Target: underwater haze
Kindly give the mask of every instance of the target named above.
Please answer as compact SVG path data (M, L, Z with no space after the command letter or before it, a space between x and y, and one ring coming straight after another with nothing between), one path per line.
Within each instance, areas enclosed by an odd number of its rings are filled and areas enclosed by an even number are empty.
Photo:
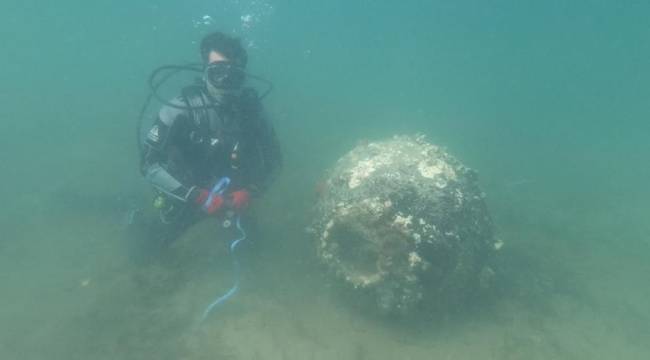
M587 0L564 1L313 0L61 1L5 0L0 3L0 162L2 173L0 220L0 359L184 359L650 359L650 221L649 161L650 96L650 2ZM498 288L492 296L451 314L418 314L412 319L381 318L360 310L317 261L309 227L319 182L338 159L360 142L385 139L397 134L423 134L478 172L498 238L504 242ZM256 221L239 256L242 267L240 291L196 326L205 306L232 286L231 260L227 247L229 236L207 219L193 227L164 253L139 254L126 233L130 208L151 209L153 190L140 176L136 132L138 114L148 93L147 76L159 65L199 62L198 43L202 36L217 29L242 38L249 52L249 71L273 82L273 92L263 100L282 145L285 166L269 192L250 209Z

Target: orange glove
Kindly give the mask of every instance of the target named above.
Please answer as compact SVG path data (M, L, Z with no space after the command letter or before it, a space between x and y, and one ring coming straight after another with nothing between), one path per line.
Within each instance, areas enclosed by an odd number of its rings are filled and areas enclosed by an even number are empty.
M235 210L240 211L244 210L248 206L250 199L250 195L248 191L244 190L240 190L230 193L230 203L231 207Z
M223 207L224 203L224 198L220 195L213 195L210 199L210 192L202 188L199 193L195 200L195 203L201 206L202 210L208 214L213 214Z

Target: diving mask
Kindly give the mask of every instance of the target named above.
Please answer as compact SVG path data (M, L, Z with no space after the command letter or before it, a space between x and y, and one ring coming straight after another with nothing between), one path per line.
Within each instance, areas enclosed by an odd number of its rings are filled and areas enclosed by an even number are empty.
M220 61L209 64L205 69L204 77L206 81L215 88L223 90L237 90L242 86L246 76L244 70L233 63L229 61Z

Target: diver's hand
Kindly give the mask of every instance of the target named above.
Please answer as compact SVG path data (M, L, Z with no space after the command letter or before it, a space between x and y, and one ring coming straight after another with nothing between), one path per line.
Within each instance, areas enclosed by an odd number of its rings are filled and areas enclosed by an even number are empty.
M214 194L211 197L209 191L204 189L199 189L196 197L194 202L201 207L204 212L208 214L213 214L220 210L223 206L225 202L224 198L220 195Z
M231 193L229 199L229 203L232 208L237 211L242 211L249 205L250 199L250 195L248 191L244 190L239 190Z

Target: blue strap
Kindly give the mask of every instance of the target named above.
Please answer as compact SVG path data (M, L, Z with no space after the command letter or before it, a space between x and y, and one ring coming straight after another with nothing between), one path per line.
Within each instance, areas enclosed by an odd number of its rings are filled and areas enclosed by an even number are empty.
M208 317L210 313L215 307L219 306L235 294L236 294L239 289L240 279L240 265L235 253L236 248L239 243L246 239L246 234L241 226L240 221L240 216L237 216L236 222L236 226L242 236L232 241L229 247L229 250L232 257L233 266L233 270L234 284L225 294L219 297L210 304L207 307L204 311L202 316L201 321L202 322Z

